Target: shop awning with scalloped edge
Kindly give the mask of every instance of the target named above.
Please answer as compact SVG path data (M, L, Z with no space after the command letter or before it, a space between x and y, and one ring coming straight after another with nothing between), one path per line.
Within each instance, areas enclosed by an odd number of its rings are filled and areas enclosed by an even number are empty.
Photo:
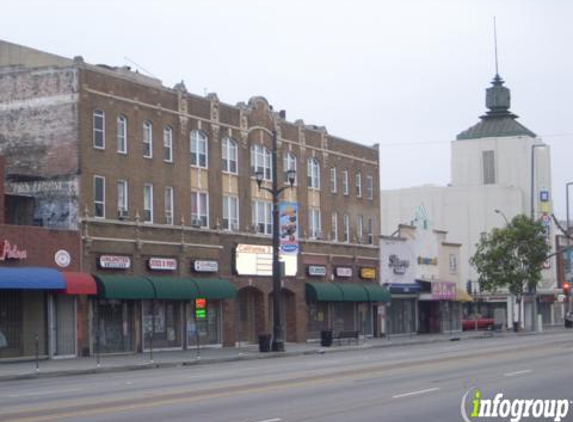
M98 297L107 299L139 300L144 299L155 299L156 294L154 286L150 280L143 276L102 275L98 274L94 275L98 289Z

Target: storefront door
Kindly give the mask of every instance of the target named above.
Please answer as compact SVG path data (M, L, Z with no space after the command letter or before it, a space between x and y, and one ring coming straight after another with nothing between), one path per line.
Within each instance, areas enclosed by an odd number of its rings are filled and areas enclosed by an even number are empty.
M50 322L51 336L49 340L50 344L50 353L51 357L71 357L76 355L76 333L75 329L76 325L76 312L75 297L69 295L57 294L50 297Z

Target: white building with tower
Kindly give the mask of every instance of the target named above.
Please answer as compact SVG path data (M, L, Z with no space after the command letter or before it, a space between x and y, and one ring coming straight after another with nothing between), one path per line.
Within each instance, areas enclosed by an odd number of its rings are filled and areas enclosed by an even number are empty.
M383 235L392 234L399 224L413 224L417 210L422 206L433 226L447 231L450 241L461 243L460 260L461 278L474 296L477 312L491 316L503 314L509 328L517 318L515 300L506 292L481 292L477 283L478 275L468 261L474 253L481 233L504 225L516 215L524 214L547 222L547 239L553 247L554 227L550 218L552 211L550 148L533 132L518 122L517 116L510 111L510 90L504 86L504 82L497 74L486 92L486 106L488 110L478 123L459 134L451 144L451 182L447 187L433 186L422 186L381 192L381 227ZM538 315L542 315L543 324L559 323L562 317L562 306L555 306L556 274L554 260L549 260L542 274L542 279L537 292ZM523 320L526 327L531 326L531 297L526 297L525 302Z

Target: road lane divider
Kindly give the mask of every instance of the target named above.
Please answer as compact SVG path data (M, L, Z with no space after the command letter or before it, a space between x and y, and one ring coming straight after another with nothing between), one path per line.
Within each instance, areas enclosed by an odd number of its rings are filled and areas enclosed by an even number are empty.
M509 377L521 375L528 373L530 373L533 371L530 369L526 369L528 370L522 370L513 372L505 373L504 376Z
M392 396L393 400L395 398L400 398L418 395L424 394L436 391L440 389L439 387L434 387L436 388L432 388L421 390L410 392L400 394Z

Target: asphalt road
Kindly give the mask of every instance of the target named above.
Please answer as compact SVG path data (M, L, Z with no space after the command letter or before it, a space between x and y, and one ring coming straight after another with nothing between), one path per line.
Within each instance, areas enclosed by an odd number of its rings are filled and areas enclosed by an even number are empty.
M434 421L439 422L462 421L460 407L463 395L471 388L478 387L486 398L501 392L509 399L573 399L573 372L570 368L573 349L573 333L476 340L319 354L315 355L119 373L35 379L0 383L0 421L36 422L45 421L105 421L280 422L311 421L315 422ZM573 421L573 403L567 415L562 421ZM483 421L506 420L510 418L472 418Z

